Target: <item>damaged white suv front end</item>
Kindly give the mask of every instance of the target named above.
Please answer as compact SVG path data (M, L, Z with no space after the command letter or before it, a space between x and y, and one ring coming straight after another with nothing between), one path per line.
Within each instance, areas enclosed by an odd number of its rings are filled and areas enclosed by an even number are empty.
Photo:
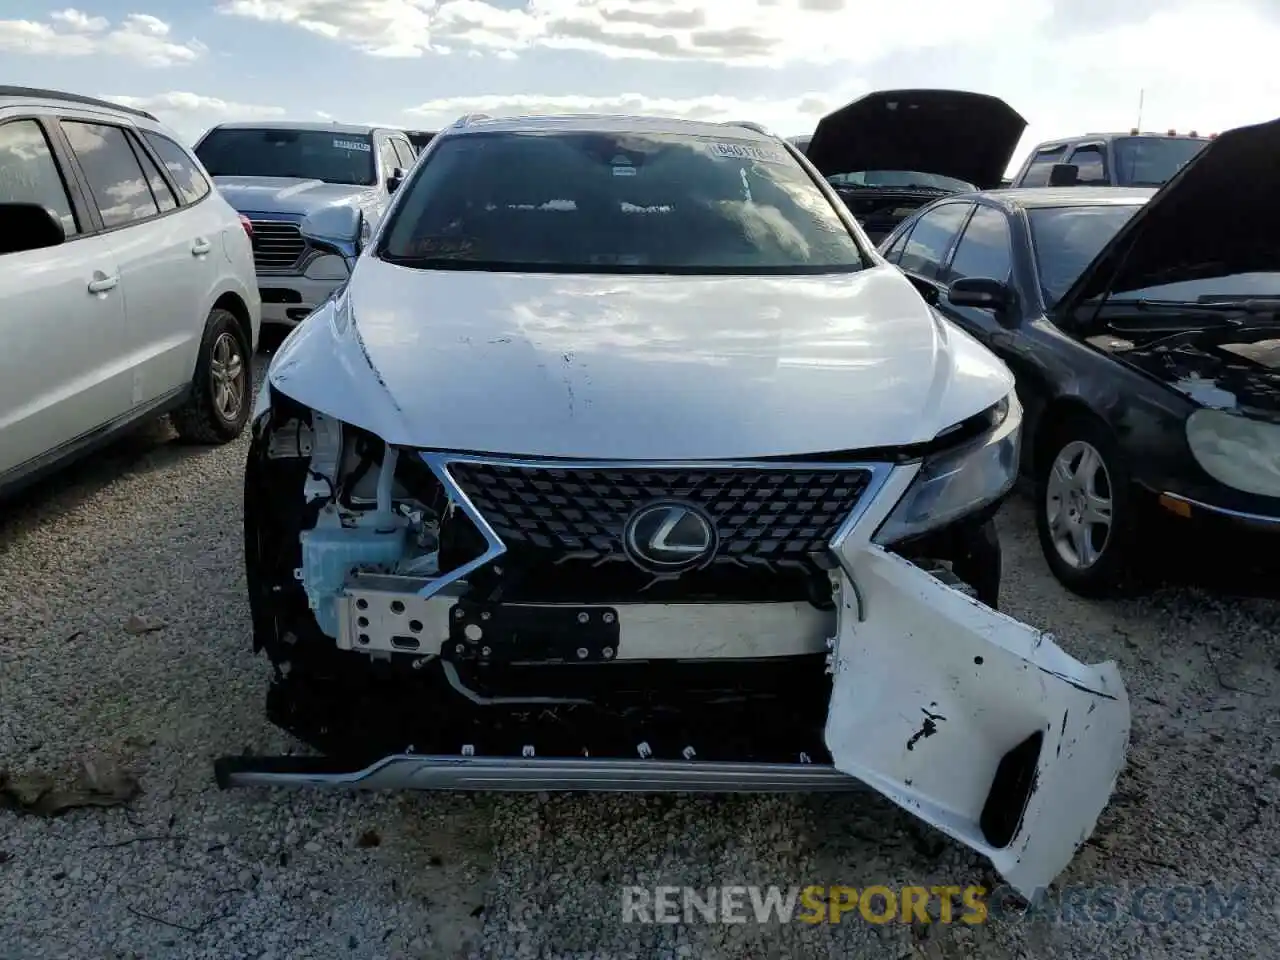
M273 362L259 400L245 486L246 562L256 642L277 666L267 703L272 719L326 755L323 759L224 758L217 770L223 784L302 784L397 788L759 791L848 789L861 782L985 856L1022 892L1048 885L1091 832L1123 762L1130 720L1126 695L1114 664L1081 665L1044 634L996 612L1001 562L992 516L1015 480L1021 413L1009 372L975 341L943 322L899 272L881 262L814 172L779 141L743 128L659 121L585 118L464 122L441 133L342 291L290 335Z

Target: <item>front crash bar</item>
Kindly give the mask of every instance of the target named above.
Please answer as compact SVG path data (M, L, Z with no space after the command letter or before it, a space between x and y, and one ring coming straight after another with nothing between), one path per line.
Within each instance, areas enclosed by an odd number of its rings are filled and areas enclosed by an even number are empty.
M388 757L362 769L341 769L325 758L261 757L233 757L217 760L214 771L219 787L340 787L375 790L435 790L512 792L527 791L767 793L808 792L839 792L866 789L861 783L828 765L733 762L555 758L496 758L402 754Z

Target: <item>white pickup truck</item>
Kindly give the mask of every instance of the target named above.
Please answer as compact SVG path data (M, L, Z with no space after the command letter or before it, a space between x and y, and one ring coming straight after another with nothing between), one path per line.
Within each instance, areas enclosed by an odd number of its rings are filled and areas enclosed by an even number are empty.
M351 256L369 236L417 154L403 130L321 122L222 123L208 130L194 150L213 178L219 191L250 223L264 330L291 328L311 313L349 274L344 258L314 249L302 232L303 219L331 207L351 207L361 214L351 220L355 234L349 238Z

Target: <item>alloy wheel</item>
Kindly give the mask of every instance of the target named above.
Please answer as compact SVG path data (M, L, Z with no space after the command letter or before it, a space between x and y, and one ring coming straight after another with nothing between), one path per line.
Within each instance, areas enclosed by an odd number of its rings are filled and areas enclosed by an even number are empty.
M1058 554L1065 563L1076 570L1087 570L1096 564L1106 549L1111 536L1113 511L1113 487L1104 459L1095 447L1083 440L1075 440L1065 445L1054 460L1047 482L1045 509L1052 542Z
M245 397L247 385L247 371L238 341L232 333L224 331L218 337L213 345L210 372L214 406L219 416L229 423L234 423L238 417Z

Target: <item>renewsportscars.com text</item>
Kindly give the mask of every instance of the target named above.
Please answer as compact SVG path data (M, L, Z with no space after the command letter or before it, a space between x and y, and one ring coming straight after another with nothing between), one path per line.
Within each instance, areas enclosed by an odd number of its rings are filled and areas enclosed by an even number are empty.
M991 891L976 885L898 886L727 886L699 888L668 886L622 888L621 900L623 923L835 923L854 921L873 923L958 923L977 926L993 919L1079 924L1144 923L1208 923L1240 916L1249 897L1245 888L1223 889L1211 884L1202 886L1149 886L1130 888L1106 886L1069 886L1053 891L1040 891L1028 901L1002 886Z

